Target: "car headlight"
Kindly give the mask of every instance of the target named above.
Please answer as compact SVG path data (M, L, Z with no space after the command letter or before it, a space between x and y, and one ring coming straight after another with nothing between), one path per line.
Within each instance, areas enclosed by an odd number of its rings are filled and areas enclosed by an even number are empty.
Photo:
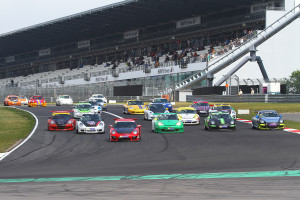
M103 106L107 106L105 103Z
M261 120L258 121L262 124L266 123L265 122L265 121L261 119Z
M169 104L168 107L169 107L173 106Z
M100 126L104 126L104 124L105 123L101 122L97 125Z
M84 124L81 122L79 123L79 127L83 127Z
M236 113L233 109L232 111L232 114L235 115L236 115Z
M56 124L55 121L51 120L50 124Z
M215 124L215 121L213 121L209 122L213 125Z
M163 123L159 122L158 121L158 126L163 126Z
M281 119L279 121L281 124L285 122L283 121L285 120Z
M68 124L72 124L72 120L70 120L66 123Z
M139 131L135 130L134 129L133 134L137 134L138 132Z
M196 113L193 118L199 119L199 117Z
M74 110L74 113L79 113L79 111L78 110Z
M111 134L115 134L116 132L117 131L113 130L112 129Z
M231 123L232 125L235 124L234 120L232 120Z
M176 126L181 126L181 122L180 121L176 123Z

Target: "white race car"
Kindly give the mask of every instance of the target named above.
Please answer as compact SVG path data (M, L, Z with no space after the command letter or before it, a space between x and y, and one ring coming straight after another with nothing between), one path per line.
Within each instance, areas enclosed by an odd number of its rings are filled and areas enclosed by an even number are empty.
M184 124L193 124L198 125L200 124L200 120L199 116L194 108L190 107L180 107L182 108L178 108L176 112L178 116L178 117L183 123Z
M99 94L94 94L88 99L89 103L91 101L95 101L99 99L101 99L106 103L107 103L107 99L103 96L105 95Z
M103 119L97 114L83 114L81 118L77 121L76 126L76 132L77 134L82 133L100 133L104 134L105 132L105 124Z
M151 103L148 107L144 112L144 119L147 120L151 120L155 118L155 116L156 116L160 113L169 113L169 112L165 107L163 104L159 103Z
M73 101L71 97L68 95L59 95L56 100L56 106L69 105L73 105Z

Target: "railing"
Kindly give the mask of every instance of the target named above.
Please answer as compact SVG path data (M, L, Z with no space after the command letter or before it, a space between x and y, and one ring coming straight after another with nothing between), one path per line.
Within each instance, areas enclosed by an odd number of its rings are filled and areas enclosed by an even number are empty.
M212 68L210 67L218 65L220 66L223 63L227 64L226 66L224 65L222 69L230 64L250 51L249 47L253 46L257 47L258 46L282 29L297 18L300 14L300 12L299 11L295 13L295 9L299 8L300 4L294 8L262 31L258 33L238 47L223 56L214 62L208 65L208 68ZM198 73L184 80L177 84L176 83L175 89L179 89L186 85L192 81L196 81L194 80L201 78L199 77L203 78L205 77L201 77L201 73ZM273 27L278 23L282 23L281 20L288 17L289 16L290 16L290 20L289 18L283 25L281 24L277 26L279 27ZM238 55L234 61L232 57L236 54L234 53L238 53L235 55ZM221 70L221 67L219 70L215 70L214 73L215 73Z

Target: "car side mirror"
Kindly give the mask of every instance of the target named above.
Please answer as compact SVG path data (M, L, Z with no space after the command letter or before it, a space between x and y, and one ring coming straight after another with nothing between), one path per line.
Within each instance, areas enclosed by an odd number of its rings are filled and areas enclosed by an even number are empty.
M282 115L279 115L279 117L282 117Z
M112 128L112 125L109 125L109 128Z
M141 128L143 126L139 125L138 124L137 128Z

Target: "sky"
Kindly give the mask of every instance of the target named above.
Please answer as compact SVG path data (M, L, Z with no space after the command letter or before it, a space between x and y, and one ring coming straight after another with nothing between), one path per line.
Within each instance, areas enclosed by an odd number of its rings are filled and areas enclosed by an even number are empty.
M0 0L0 34L2 34L17 30L23 28L52 20L81 12L100 7L122 1L123 0Z

